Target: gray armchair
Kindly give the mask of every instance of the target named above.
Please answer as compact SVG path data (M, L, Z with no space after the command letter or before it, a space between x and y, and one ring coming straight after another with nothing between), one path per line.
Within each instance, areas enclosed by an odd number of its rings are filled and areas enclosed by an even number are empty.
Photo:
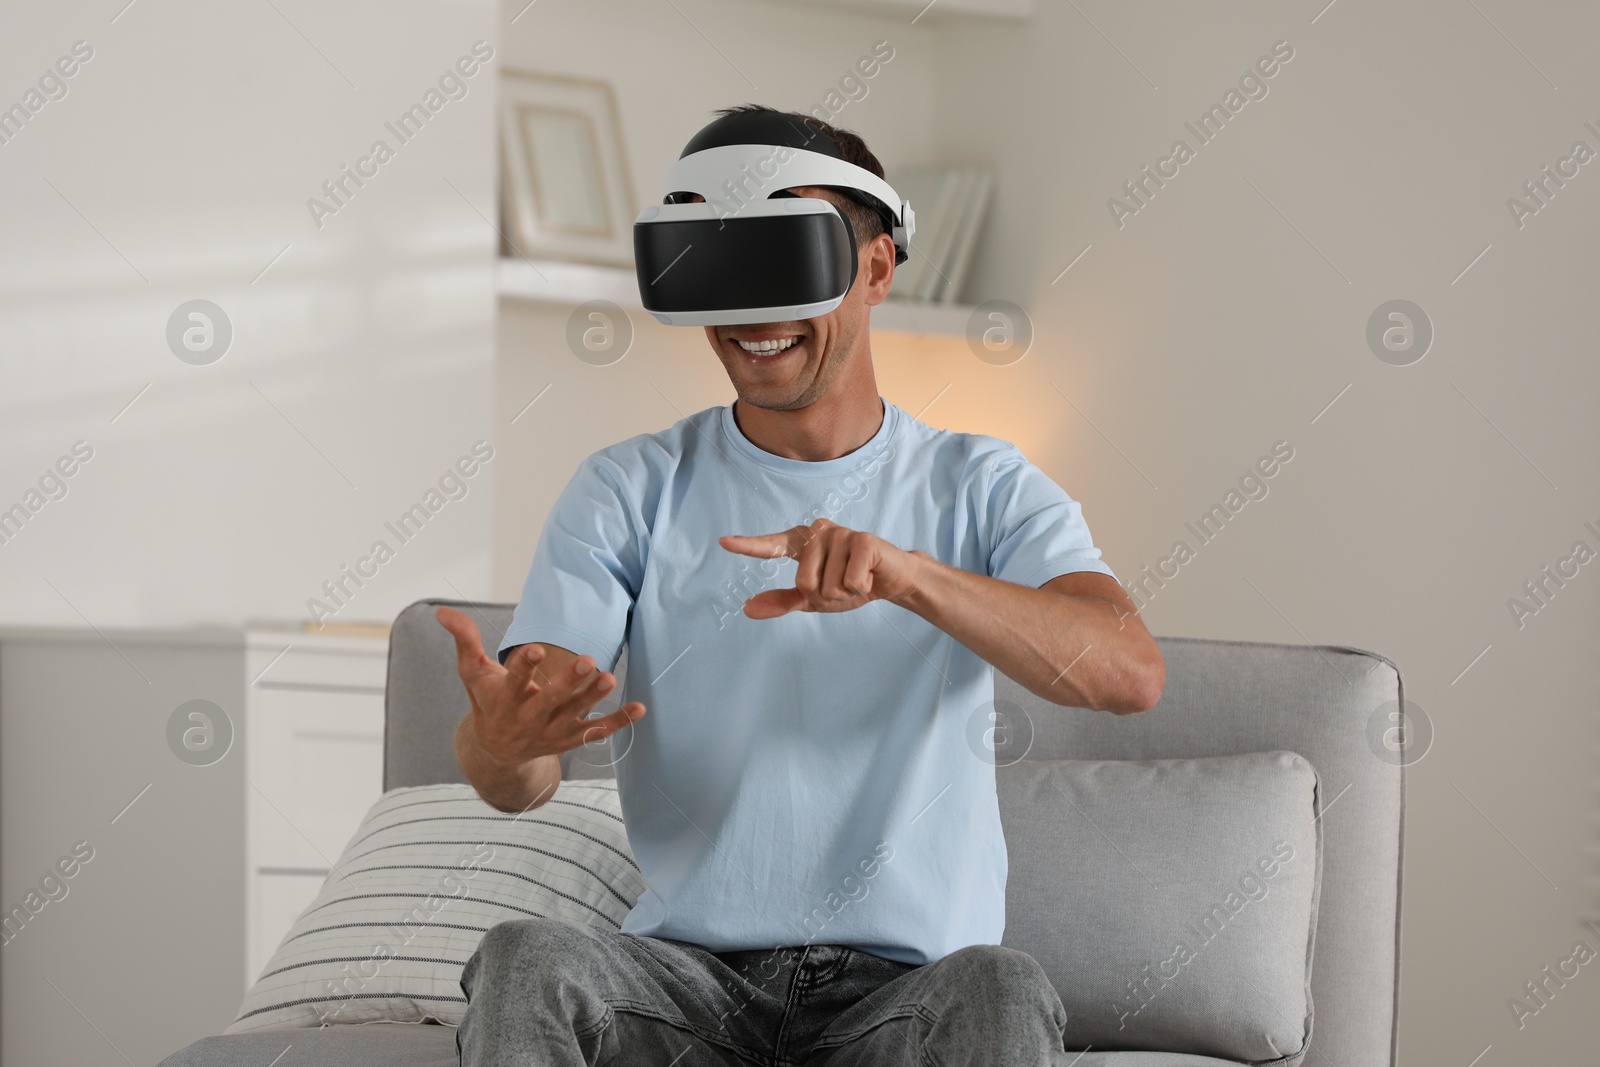
M998 675L996 696L1028 709L1036 727L1027 759L1152 760L1285 750L1301 754L1315 766L1321 781L1322 867L1311 985L1315 1024L1304 1062L1353 1067L1393 1066L1396 1055L1400 902L1404 809L1404 769L1376 756L1368 740L1369 719L1377 708L1403 699L1400 671L1382 656L1354 649L1175 638L1159 640L1168 668L1166 691L1158 707L1132 718L1062 711ZM445 603L474 616L492 656L515 605L426 599L408 607L397 617L391 636L388 671L385 788L463 781L452 750L452 732L468 705L455 670L452 641L432 616ZM208 1037L167 1059L163 1067L265 1064L292 1045L280 1067L445 1067L456 1062L453 1027L374 1025ZM1230 1061L1185 1054L1091 1050L1075 1067L1220 1067ZM607 770L575 760L568 766L571 777L601 776ZM1029 817L1028 811L1002 809L1003 821ZM609 711L620 702L621 685L601 707ZM615 672L626 670L626 652Z

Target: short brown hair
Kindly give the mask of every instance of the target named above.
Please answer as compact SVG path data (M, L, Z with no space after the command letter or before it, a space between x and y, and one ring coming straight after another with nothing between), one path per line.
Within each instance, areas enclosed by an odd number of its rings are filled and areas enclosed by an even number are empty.
M830 139L846 162L861 167L881 179L886 177L881 163L859 135L852 131L837 128L811 115L798 112L781 112L765 105L745 104L721 109L715 112L719 116L757 112L777 113L789 116ZM880 211L861 202L858 191L838 187L824 186L840 194L844 201L840 209L853 232L858 248L864 246L879 234L889 232L890 220ZM888 205L889 210L898 210L899 205Z

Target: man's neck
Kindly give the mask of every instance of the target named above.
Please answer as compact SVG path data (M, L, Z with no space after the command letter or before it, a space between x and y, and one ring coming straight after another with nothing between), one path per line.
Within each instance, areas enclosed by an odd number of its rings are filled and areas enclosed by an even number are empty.
M827 397L799 410L777 411L759 408L735 400L733 412L737 425L746 438L763 450L781 457L810 462L821 462L841 457L859 449L875 436L886 417L886 405L875 391L851 396Z

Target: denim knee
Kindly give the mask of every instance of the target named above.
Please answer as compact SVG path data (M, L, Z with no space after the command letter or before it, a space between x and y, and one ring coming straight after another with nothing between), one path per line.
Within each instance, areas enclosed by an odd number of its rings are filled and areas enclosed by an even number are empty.
M501 922L488 931L462 971L461 986L470 999L482 975L486 991L493 990L496 996L524 999L538 994L544 999L550 996L597 989L598 983L591 978L605 973L604 950L593 931L562 919L532 918Z
M613 1016L606 998L607 946L602 932L560 920L535 918L501 923L488 931L462 972L461 987L469 1003L457 1033L457 1050L463 1064L546 1063L598 1062L595 1057Z
M1066 1021L1063 1007L1052 983L1037 960L1024 951L1000 945L970 945L951 953L946 962L951 982L961 988L978 994L977 999L1011 1003L1049 1006L1055 1019L1064 1026Z
M1040 984L1050 985L1039 963L1026 952L1002 945L978 944L964 947L950 954L950 968L985 984L1019 985Z

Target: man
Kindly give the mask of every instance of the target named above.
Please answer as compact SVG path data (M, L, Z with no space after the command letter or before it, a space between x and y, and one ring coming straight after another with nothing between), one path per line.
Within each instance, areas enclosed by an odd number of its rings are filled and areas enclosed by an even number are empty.
M1035 960L1002 946L1006 862L991 755L972 741L991 722L995 668L1056 705L1132 714L1155 705L1165 680L1161 654L1093 543L1076 503L1002 439L930 429L878 395L871 357L868 311L887 297L896 261L891 209L831 187L798 186L783 192L832 202L853 231L859 267L841 305L813 319L704 327L738 399L604 449L584 461L552 509L497 664L483 653L477 628L463 613L441 608L473 706L455 737L460 765L485 801L507 813L539 806L558 790L562 753L620 732L611 742L626 829L648 887L618 932L552 920L509 921L490 930L462 977L470 1005L457 1038L464 1065L931 1064L1065 1065L1063 1006ZM826 136L842 158L882 178L882 167L857 136L796 113L780 114L801 140ZM626 703L605 717L584 718L616 685L612 669L627 642ZM722 111L718 123L765 122L780 112L749 106Z

